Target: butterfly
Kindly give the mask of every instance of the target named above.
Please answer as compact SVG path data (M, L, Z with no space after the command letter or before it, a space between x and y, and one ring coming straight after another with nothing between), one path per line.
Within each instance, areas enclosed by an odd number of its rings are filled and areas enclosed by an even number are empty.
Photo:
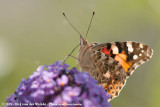
M89 73L92 77L98 81L98 84L102 86L106 92L110 95L110 99L108 101L119 95L120 92L124 86L126 82L127 78L129 78L137 67L147 61L152 57L153 51L150 47L143 43L136 42L130 41L122 42L102 43L88 43L87 40L80 35L80 44L76 47L80 46L77 57L76 58L81 70ZM68 55L71 56L71 55L72 54Z
M120 92L125 84L128 77L133 73L135 69L143 63L149 60L153 54L153 50L148 46L142 43L135 42L129 41L123 42L103 43L102 44L96 43L89 43L82 37L81 36L80 48L79 50L77 59L79 59L78 61L78 65L79 65L82 71L90 72L88 73L97 80L99 85L103 86L104 90L109 94L110 94L110 99L112 99L117 96L118 96Z

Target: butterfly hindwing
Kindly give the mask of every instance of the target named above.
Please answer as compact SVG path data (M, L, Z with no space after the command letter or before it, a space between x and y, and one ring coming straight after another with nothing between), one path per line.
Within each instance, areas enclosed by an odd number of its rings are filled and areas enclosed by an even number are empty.
M111 98L109 100L119 95L119 94L121 90L125 84L127 77L127 75L125 71L121 65L113 58L106 54L102 52L101 51L101 47L97 46L99 47L93 48L91 49L93 61L94 61L96 68L97 69L89 71L91 75L92 76L97 80L99 85L102 85L107 93L110 94Z

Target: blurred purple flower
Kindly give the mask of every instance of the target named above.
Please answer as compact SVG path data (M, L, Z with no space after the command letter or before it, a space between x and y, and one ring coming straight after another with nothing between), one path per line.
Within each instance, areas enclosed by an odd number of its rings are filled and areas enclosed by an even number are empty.
M62 97L65 101L70 102L73 100L76 100L73 98L77 97L80 93L81 89L78 87L73 87L75 88L70 87L66 87L62 93Z
M80 72L75 68L70 69L72 70L66 69L70 66L66 64L62 64L62 62L58 61L54 64L48 65L43 66L39 66L35 72L30 76L29 76L27 80L23 79L21 81L15 92L8 98L7 99L7 103L11 103L13 105L9 105L5 107L19 107L14 104L17 103L24 103L29 104L31 103L35 105L28 105L28 107L42 107L41 103L42 104L44 103L43 107L61 106L66 107L81 107L110 107L110 105L107 101L107 99L111 97L106 93L102 87L97 85L97 81L92 78L88 73L82 72L84 71Z
M63 86L67 84L68 82L68 77L66 75L62 75L60 79L59 77L57 80L58 85Z

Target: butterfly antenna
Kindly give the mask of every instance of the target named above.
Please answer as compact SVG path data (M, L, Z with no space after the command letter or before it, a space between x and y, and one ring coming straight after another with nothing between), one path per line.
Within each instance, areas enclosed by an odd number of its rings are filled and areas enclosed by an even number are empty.
M96 12L93 12L89 25L86 35L85 39L86 39L91 25L93 18L93 17L95 13Z
M67 21L77 32L80 36L81 36L80 32L73 26L66 16L64 12L63 15Z
M79 43L71 52L71 53L67 55L63 62L64 65L65 62L70 56L78 60L76 57L72 56L72 54L75 50L77 48L81 45ZM72 29L73 27L80 36L81 37L82 37L80 32L73 26L66 16L64 12L63 15L67 21L72 27Z

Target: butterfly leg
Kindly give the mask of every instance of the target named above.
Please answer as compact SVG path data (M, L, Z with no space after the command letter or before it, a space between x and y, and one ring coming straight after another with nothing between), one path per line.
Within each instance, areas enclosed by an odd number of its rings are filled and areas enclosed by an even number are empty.
M77 47L81 45L79 43L71 52L68 56L67 54L67 56L64 60L63 63L65 63L65 62L68 58L70 56L78 60L79 60L79 59L73 56L72 55L72 54Z
M72 56L70 57L77 59L75 60L80 60L74 56L73 56L69 54L68 56Z
M67 57L71 57L77 60L80 60L74 56L73 57L70 53L65 59L63 62L63 63L69 58Z

